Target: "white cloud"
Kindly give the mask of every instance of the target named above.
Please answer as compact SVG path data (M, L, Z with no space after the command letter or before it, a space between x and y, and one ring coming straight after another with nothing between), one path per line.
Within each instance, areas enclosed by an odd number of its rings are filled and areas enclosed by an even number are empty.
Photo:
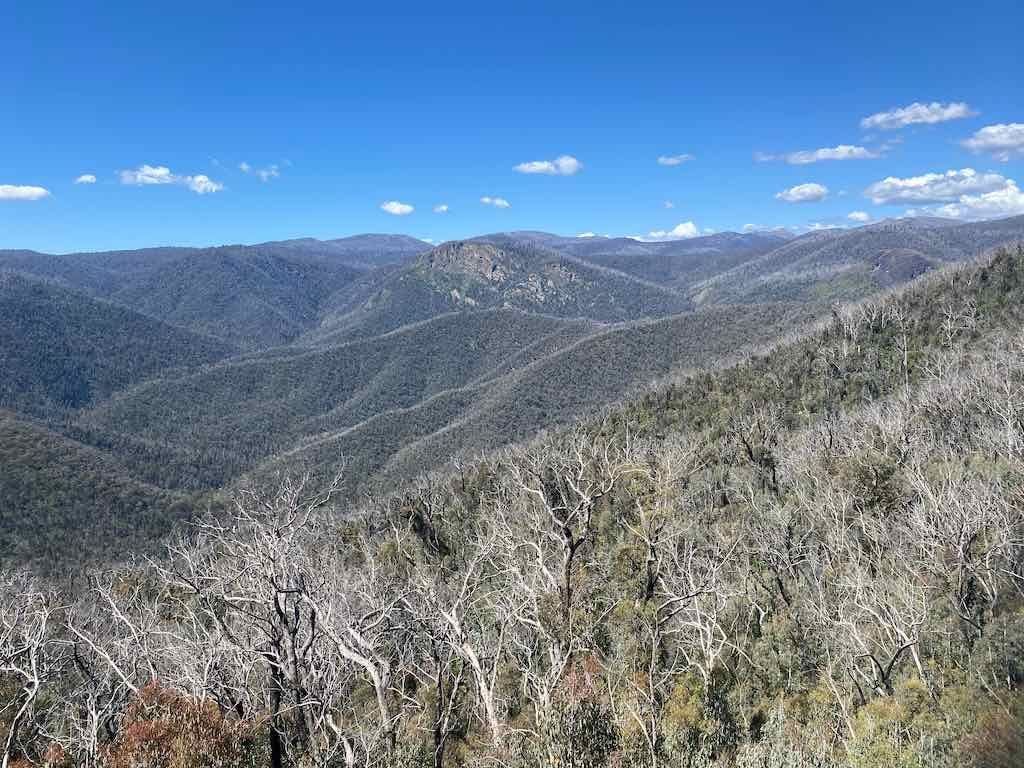
M543 160L520 163L514 167L515 171L526 174L537 174L571 176L582 170L583 164L577 159L570 155L562 155L552 161Z
M198 194L207 194L221 191L225 188L221 183L211 180L208 176L200 174L200 175L182 177L181 182L192 191Z
M671 155L662 155L657 158L657 163L662 166L673 167L678 166L695 158L692 154L684 153L683 154Z
M847 217L849 220L860 223L864 223L870 221L871 217L869 213L862 211L854 211L849 213Z
M812 150L797 151L784 156L787 163L793 165L801 165L830 160L876 159L880 157L879 153L860 146L842 144L831 148L823 148Z
M43 187L37 186L16 185L0 184L0 200L12 200L33 201L41 199L50 195L49 191Z
M1004 162L1008 161L1013 153L1019 153L1024 154L1024 123L1011 123L986 126L979 130L970 138L961 142L964 147L975 153L991 153L995 158Z
M985 194L1003 189L1007 183L1007 179L999 174L991 173L979 173L970 167L959 170L950 170L944 173L932 173L906 178L888 177L869 186L864 194L876 204L890 204L900 202L948 202L955 201L963 195Z
M1007 179L1004 188L979 194L964 194L957 201L926 209L922 213L957 219L972 220L980 220L1024 215L1024 193L1018 187L1015 181Z
M770 162L779 159L779 156L772 154L759 151L755 151L753 154L753 158L755 162Z
M449 208L448 204L440 204L433 207L433 212L436 213L441 214L449 212Z
M696 237L700 234L698 228L692 220L679 224L670 230L658 230L649 232L646 236L635 238L642 240L669 240L686 239Z
M401 216L411 214L414 210L414 206L394 200L390 201L386 201L379 206L381 210L392 215Z
M94 174L83 174L79 176L74 180L74 184L92 184L96 183L97 179Z
M665 200L662 206L666 209L674 209L675 207L675 203L669 200Z
M749 223L742 226L742 232L749 233L764 233L787 234L791 234L798 228L789 228L781 226L771 226Z
M589 231L587 232L580 233L575 236L577 238L609 238L610 236L606 234L599 234Z
M123 170L119 172L121 183L125 185L141 186L174 184L183 186L198 194L205 194L217 192L224 190L224 185L211 179L205 175L187 175L183 176L174 174L166 166L152 166L144 164L133 170Z
M144 164L136 169L120 171L121 183L127 185L148 185L171 184L176 182L178 178L166 166L152 166Z
M957 102L946 104L935 102L928 104L916 102L905 107L895 108L866 117L861 120L861 127L867 129L895 130L914 124L935 124L957 119L967 118L978 114L965 103Z
M499 197L484 196L480 198L480 203L502 209L506 209L511 207L511 204L503 198Z
M239 164L238 168L244 173L248 173L252 171L252 166L248 163L244 161Z
M804 183L782 191L776 194L775 198L784 202L793 203L815 202L823 200L828 196L828 190L826 186L816 183Z

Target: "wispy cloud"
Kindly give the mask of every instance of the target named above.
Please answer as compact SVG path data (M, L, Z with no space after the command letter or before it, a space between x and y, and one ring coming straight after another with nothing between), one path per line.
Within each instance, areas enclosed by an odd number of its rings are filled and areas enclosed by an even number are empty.
M896 108L874 114L864 118L860 122L861 127L865 129L895 130L916 124L936 124L958 119L968 118L979 114L963 102L954 102L946 104L935 102L927 103L915 102L907 106Z
M278 166L275 164L258 170L254 173L264 182L266 182L273 178L278 178L280 174Z
M179 175L172 173L168 167L144 164L135 169L119 171L121 183L125 185L136 186L165 185L181 185L198 194L207 194L222 191L225 186L221 183L213 180L204 174L190 175Z
M439 214L443 214L449 212L449 204L440 204L433 207L433 212Z
M754 161L761 162L784 161L791 165L804 165L824 161L836 161L866 159L876 159L882 156L881 152L869 149L862 146L840 144L834 147L809 150L804 150L780 154L773 154L761 152L754 152Z
M262 168L256 168L247 162L244 161L239 164L238 168L244 173L254 175L264 182L266 182L273 178L280 177L280 169L278 164L271 164Z
M511 204L506 199L499 197L484 196L480 198L480 202L485 205L487 205L502 209L506 209L511 207Z
M93 174L83 174L74 179L74 184L95 184L97 180L96 176Z
M675 208L675 204L673 201L667 200L663 202L663 207L666 209L673 209Z
M409 215L415 210L414 206L395 200L383 202L380 206L381 210L392 215L401 216Z
M823 148L812 150L797 151L786 155L785 159L788 164L797 165L802 165L825 161L837 161L863 159L878 159L881 154L861 146L841 144L831 148Z
M49 196L50 192L46 188L38 186L0 184L0 200L19 201L33 201L42 199Z
M815 202L823 200L827 197L829 191L827 187L818 183L804 183L779 192L775 196L776 199L789 203L800 203Z
M943 173L931 173L907 178L889 177L872 184L865 190L865 196L880 205L910 202L949 202L957 200L964 195L974 195L985 194L1002 190L1011 182L1000 174L990 173L979 173L970 167L958 170L950 170Z
M682 153L683 154L669 155L662 155L657 158L657 163L662 166L673 167L680 165L695 158L692 154Z
M963 141L962 146L975 153L990 153L995 159L1005 162L1009 161L1013 154L1024 154L1024 123L1011 123L986 126L977 131L972 137Z
M869 213L862 211L853 211L848 214L847 218L852 221L860 223L865 223L871 220L871 216Z
M537 174L567 176L574 175L583 169L583 164L576 158L570 155L563 155L553 160L539 160L520 163L513 168L516 172L527 174Z

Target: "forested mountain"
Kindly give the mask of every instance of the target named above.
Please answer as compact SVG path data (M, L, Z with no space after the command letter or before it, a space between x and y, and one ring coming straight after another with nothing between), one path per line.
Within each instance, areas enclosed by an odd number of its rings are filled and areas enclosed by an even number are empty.
M287 343L302 334L318 320L321 301L360 275L360 270L347 265L326 263L304 258L285 258L272 250L231 246L193 252L155 268L114 293L111 298L139 311L177 325L220 338L246 350L262 349Z
M450 242L433 249L403 267L376 272L335 295L329 303L320 328L312 336L316 341L348 335L375 335L446 312L507 308L565 318L587 318L602 322L619 322L642 317L663 316L688 309L689 301L671 289L528 243L476 241Z
M95 299L48 282L36 280L13 273L0 274L0 407L40 416L86 407L136 383L173 369L195 368L227 357L236 350L228 344L175 327L109 302Z
M827 320L727 365L681 375L574 425L362 501L293 478L242 486L222 508L147 565L98 570L72 607L23 574L6 578L0 613L20 629L5 648L19 666L42 671L13 684L12 701L25 704L16 723L16 755L61 765L94 761L133 766L159 753L161 764L443 766L665 766L873 768L884 766L1015 766L1024 753L1024 374L1020 333L1024 318L1024 249L1017 247L967 266L950 266L889 296L835 309Z

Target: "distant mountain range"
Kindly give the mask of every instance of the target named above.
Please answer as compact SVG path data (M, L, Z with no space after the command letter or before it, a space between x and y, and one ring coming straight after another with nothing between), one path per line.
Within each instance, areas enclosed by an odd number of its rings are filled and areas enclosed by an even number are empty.
M646 242L625 238L568 238L541 232L498 233L436 246L404 236L368 235L325 241L310 239L210 248L167 248L59 255L0 250L0 405L5 429L21 443L37 440L55 455L73 456L76 469L61 476L62 492L33 498L34 515L65 524L82 516L100 487L132 487L137 521L162 520L161 505L172 505L174 520L211 501L210 494L248 474L292 470L328 471L345 460L350 491L394 481L445 463L452 455L484 451L591 412L676 371L707 366L775 341L831 311L833 302L853 300L902 284L945 264L965 260L1003 244L1024 240L1024 216L1000 221L965 224L936 219L906 219L790 237L778 232L725 233L671 242ZM43 465L8 451L8 467L20 478L16 486L0 484L0 506L29 487Z

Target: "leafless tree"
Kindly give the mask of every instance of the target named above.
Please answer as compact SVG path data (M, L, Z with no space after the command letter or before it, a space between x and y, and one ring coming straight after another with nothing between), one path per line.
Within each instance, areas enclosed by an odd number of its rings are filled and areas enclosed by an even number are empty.
M58 651L52 635L53 625L58 609L54 596L36 586L27 574L17 573L0 576L0 679L7 678L11 681L12 693L8 701L0 700L0 713L7 721L0 768L8 768L18 747L22 729L30 719L41 690L58 664Z

